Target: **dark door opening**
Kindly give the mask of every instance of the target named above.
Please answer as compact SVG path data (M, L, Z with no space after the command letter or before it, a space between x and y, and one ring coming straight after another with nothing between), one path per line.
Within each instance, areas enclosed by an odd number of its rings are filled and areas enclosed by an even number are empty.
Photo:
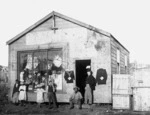
M83 97L84 97L85 89L85 84L86 86L85 80L86 82L87 72L86 67L89 65L91 65L91 60L76 60L76 84L80 89L80 91Z

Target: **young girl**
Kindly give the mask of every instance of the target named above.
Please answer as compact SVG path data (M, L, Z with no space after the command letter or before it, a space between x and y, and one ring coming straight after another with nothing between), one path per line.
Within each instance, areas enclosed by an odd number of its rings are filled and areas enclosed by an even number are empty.
M20 74L20 81L19 94L19 101L21 102L21 106L25 106L25 102L27 98L26 93L26 85L23 78L24 73L23 70Z
M25 86L24 81L20 81L19 94L19 101L21 102L21 106L25 106L25 102L27 97L26 96L26 84Z
M34 92L37 92L37 96L36 100L38 104L38 107L41 108L41 103L45 102L44 101L44 92L46 92L43 88L41 84L37 84L36 87L36 91Z

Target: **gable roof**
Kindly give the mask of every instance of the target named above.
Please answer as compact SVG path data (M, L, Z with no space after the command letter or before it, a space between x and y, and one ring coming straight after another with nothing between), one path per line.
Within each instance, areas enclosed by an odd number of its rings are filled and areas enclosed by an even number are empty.
M124 48L129 52L120 42L113 37L112 36L111 34L107 32L92 26L87 24L74 19L61 14L57 12L54 11L52 12L37 22L23 31L23 32L20 33L5 43L8 45L9 45L17 40L23 36L37 27L42 24L46 21L54 16L57 16L58 17L66 20L73 23L86 28L92 30L105 36L113 38L117 42Z

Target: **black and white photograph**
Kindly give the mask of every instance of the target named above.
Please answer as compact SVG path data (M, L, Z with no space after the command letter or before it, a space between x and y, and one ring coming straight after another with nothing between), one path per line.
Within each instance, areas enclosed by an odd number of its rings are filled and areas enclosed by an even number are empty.
M0 115L150 115L150 56L149 52L150 46L150 0L0 0L0 31L0 88Z

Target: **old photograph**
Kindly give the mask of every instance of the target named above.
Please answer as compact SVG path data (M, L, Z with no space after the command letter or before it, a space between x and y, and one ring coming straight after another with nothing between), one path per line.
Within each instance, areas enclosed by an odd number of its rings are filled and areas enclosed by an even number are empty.
M149 43L150 13L149 0L112 0L94 0L66 0L62 1L54 0L12 0L2 0L0 3L0 11L1 15L0 30L0 50L1 54L0 59L0 114L35 115L119 115L150 115L150 56L147 51L150 47Z

